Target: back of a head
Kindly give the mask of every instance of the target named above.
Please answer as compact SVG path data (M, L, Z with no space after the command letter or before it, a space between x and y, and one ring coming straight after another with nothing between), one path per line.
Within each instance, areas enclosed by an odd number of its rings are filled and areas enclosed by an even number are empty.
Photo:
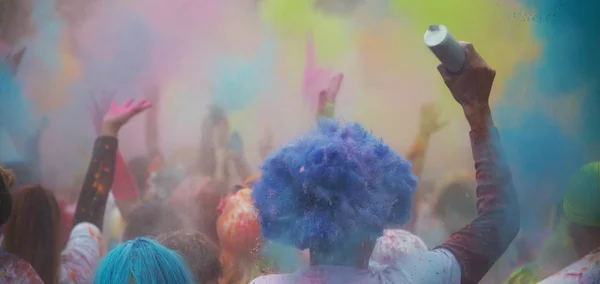
M5 224L9 217L11 213L12 209L12 197L10 191L14 183L14 177L11 172L5 169L0 168L0 226Z
M475 185L471 178L466 175L461 174L459 175L454 175L443 181L439 187L437 196L433 210L435 215L443 222L448 232L453 232L463 227L474 218L475 218L477 213L476 208Z
M217 221L217 231L221 247L234 255L237 255L241 257L256 254L261 240L260 235L260 225L257 219L257 214L251 196L251 190L246 188L240 190L229 196L224 200L221 208L222 212Z
M260 180L253 187L253 196L258 213L263 235L265 238L294 246L299 249L324 250L337 250L341 246L358 244L366 239L374 240L381 236L385 227L392 224L403 225L410 217L412 195L416 187L416 177L412 174L410 163L396 153L380 139L364 129L358 123L342 123L328 119L321 119L316 129L273 152L264 163ZM392 211L393 207L404 209Z
M563 199L563 205L564 215L567 220L578 225L590 227L600 227L600 162L595 162L585 165L571 177Z
M191 272L197 282L206 284L217 283L221 272L221 264L219 260L219 248L205 235L199 232L185 231L178 231L160 235L156 240L168 248L180 254L191 269Z
M177 211L166 203L157 201L158 202L146 202L129 214L127 221L127 226L124 233L124 240L130 240L139 237L148 237L152 238L165 233L180 230L183 226L181 219Z
M146 238L138 238L121 244L109 252L99 265L96 274L95 283L100 284L112 283L143 284L190 284L195 283L188 267L180 256L175 252L169 249L157 242Z
M221 204L221 208L222 212L217 221L217 232L221 248L220 260L223 265L223 272L221 278L221 283L247 283L260 275L260 261L259 257L261 237L260 234L260 225L257 219L257 214L254 207L250 188L241 189L227 197Z
M562 201L564 217L568 222L568 234L573 241L573 248L581 258L600 245L600 205L600 166L600 162L592 162L581 167L570 179Z
M59 263L60 231L60 213L57 201L52 193L38 185L32 185L21 189L13 194L13 205L12 212L5 227L4 250L20 257L29 262L45 283L56 283Z

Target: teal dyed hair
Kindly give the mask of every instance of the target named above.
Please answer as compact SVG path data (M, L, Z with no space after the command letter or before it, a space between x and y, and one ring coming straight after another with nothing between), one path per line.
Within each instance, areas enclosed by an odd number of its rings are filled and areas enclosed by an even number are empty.
M147 238L139 238L123 243L109 252L99 265L96 273L95 282L97 284L117 283L156 284L191 284L195 283L192 275L189 269L183 260L178 254L155 241Z

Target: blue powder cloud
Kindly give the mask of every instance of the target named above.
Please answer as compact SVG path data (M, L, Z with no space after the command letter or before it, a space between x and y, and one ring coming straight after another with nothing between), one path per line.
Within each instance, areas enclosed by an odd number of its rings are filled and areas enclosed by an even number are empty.
M597 35L600 28L600 17L596 16L600 8L600 2L591 0L521 0L523 4L534 12L530 15L526 15L532 22L535 34L542 45L541 54L537 61L518 67L514 76L508 83L507 90L495 108L496 121L502 126L503 141L508 160L514 173L522 204L527 204L528 209L538 206L549 206L533 201L542 196L549 195L555 202L561 200L568 176L585 163L599 158L600 150L600 105L600 78L598 70L600 63L600 39ZM557 113L550 113L547 109L551 103L562 100L568 96L578 96L575 113L570 109L557 109ZM519 90L519 86L530 85L539 95L526 94ZM527 105L534 106L523 110L514 107L515 102L523 103L524 97ZM559 118L563 111L568 115L568 124L560 123ZM535 78L531 82L526 78Z
M261 93L265 92L267 86L273 77L275 58L275 48L273 40L268 40L263 45L256 56L250 59L234 57L230 55L219 58L216 65L216 75L215 82L213 86L213 102L218 105L229 111L233 111L241 109L252 103Z
M16 135L24 137L29 133L31 125L31 109L30 102L22 94L21 86L6 64L0 64L0 127L4 128L11 136Z

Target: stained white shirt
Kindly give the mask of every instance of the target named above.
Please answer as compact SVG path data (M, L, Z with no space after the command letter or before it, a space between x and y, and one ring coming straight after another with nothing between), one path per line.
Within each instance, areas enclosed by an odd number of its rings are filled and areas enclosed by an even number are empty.
M262 276L252 281L251 284L393 284L412 283L445 284L460 283L461 277L460 265L452 253L443 249L438 249L401 258L392 264L381 270L361 270L353 267L331 266L320 265L301 268L290 274L279 274Z

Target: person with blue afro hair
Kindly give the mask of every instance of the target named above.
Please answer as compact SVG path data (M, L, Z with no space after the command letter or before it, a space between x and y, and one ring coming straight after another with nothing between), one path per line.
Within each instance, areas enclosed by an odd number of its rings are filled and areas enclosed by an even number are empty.
M417 184L409 162L394 152L381 140L356 123L339 122L331 119L321 119L315 129L280 148L267 157L262 168L261 177L254 185L252 194L260 223L263 237L268 240L294 246L301 250L309 249L310 266L299 269L290 274L265 275L253 280L251 284L324 283L331 284L354 283L358 284L425 283L478 283L505 251L520 229L519 205L510 170L503 160L498 130L494 126L489 105L489 97L496 72L481 58L472 45L462 42L466 55L465 65L462 72L450 74L442 64L437 68L456 101L461 105L471 129L470 136L477 182L477 217L467 225L452 234L447 241L431 250L398 257L385 267L374 269L369 267L369 261L377 240L386 228L406 224L410 217L412 197Z
M411 197L416 188L417 182L411 171L411 164L392 150L381 140L356 123L340 123L331 119L320 119L317 128L293 142L277 150L266 159L260 180L254 187L253 196L258 210L264 236L301 249L321 250L340 245L353 245L365 239L376 239L381 236L384 228L390 223L402 225L410 218L411 206ZM391 213L395 204L404 209L396 214Z
M191 284L195 283L192 275L188 267L182 258L175 252L155 241L145 238L138 238L121 244L109 252L99 265L96 273L95 282L97 284L117 283L142 284Z

